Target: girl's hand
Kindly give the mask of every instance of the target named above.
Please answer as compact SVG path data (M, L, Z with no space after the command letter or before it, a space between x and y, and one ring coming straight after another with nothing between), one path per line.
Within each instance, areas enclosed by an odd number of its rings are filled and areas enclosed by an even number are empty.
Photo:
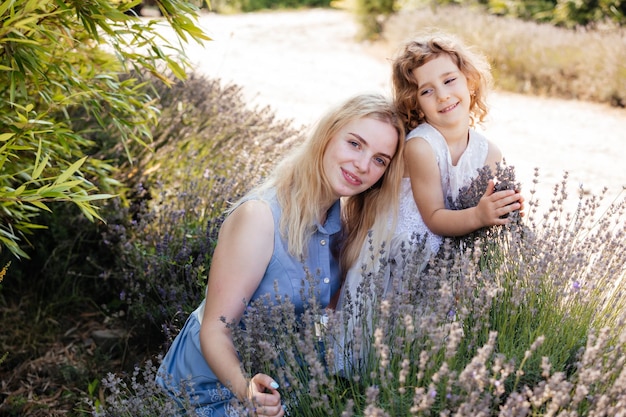
M495 188L494 180L490 180L488 184L485 192L481 198L477 206L477 210L481 227L497 225L503 225L509 223L508 214L517 210L523 210L523 205L524 199L518 191L514 190L505 190L494 192Z
M277 390L279 386L269 375L258 373L250 380L248 390L248 398L255 409L256 414L255 415L259 417L283 417L285 412L282 405L280 393Z

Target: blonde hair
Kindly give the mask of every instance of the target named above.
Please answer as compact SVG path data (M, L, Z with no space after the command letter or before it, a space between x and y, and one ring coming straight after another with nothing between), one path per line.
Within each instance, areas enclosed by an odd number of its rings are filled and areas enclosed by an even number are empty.
M434 33L420 36L406 42L392 64L392 80L395 104L400 117L409 131L425 121L424 115L418 103L418 83L414 75L413 70L442 55L450 56L459 69L467 78L468 86L472 92L470 106L470 126L484 122L488 109L486 102L486 95L492 83L491 67L485 57L479 53L466 46L457 38L451 34Z
M380 94L360 94L349 99L324 115L304 142L279 163L268 179L250 193L274 188L282 211L280 226L281 235L286 239L291 256L304 257L307 253L307 243L310 237L314 233L316 220L323 217L321 202L333 200L333 192L323 169L323 157L329 142L342 129L348 124L357 119L370 118L389 123L398 132L398 142L395 154L380 180L367 190L357 195L344 198L342 216L343 227L342 244L339 252L341 268L343 275L356 260L369 230L374 227L374 234L378 242L387 239L389 213L396 213L400 181L403 173L402 150L404 146L404 129L390 101ZM375 227L375 223L381 223Z

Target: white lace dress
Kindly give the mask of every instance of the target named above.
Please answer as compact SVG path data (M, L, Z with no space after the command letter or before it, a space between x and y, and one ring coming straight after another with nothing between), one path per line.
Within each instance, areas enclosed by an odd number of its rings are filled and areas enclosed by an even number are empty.
M422 262L417 268L417 272L422 271L431 255L438 251L443 238L432 233L425 224L415 203L409 178L402 178L398 216L394 235L384 255L384 267L380 269L377 279L382 279L375 284L382 285L384 297L392 288L402 290L402 274L408 254L423 244L422 252L413 255L421 256ZM407 135L407 141L417 137L424 138L434 150L440 172L446 207L450 208L448 199L457 200L459 189L468 186L486 162L488 150L488 143L485 137L471 128L468 145L456 165L452 165L451 155L445 139L435 128L428 124L421 124ZM365 331L373 331L366 314L365 321L362 316L349 318L345 333L339 336L335 347L336 357L336 371L350 374L353 364L347 367L345 362L352 362L363 354L362 347L360 353L350 351L352 344L351 337L357 325ZM359 297L363 291L368 292L364 285L362 264L371 265L371 252L367 243L361 252L361 256L354 266L349 270L341 290L337 309L342 311L348 297L353 304L360 304ZM366 310L372 306L372 300L367 300Z
M441 183L444 194L446 207L449 208L448 197L454 201L458 196L458 192L462 187L469 186L471 182L476 176L478 170L484 167L488 152L488 141L483 135L472 129L469 132L469 141L466 150L464 151L456 165L452 164L451 156L445 139L438 130L425 122L411 131L407 136L407 141L417 137L421 137L429 143L433 149L435 153L441 176Z
M431 146L435 154L441 177L441 183L446 207L450 208L450 201L455 201L461 188L468 186L477 175L479 170L485 165L488 152L488 142L484 136L472 129L469 132L469 139L467 147L459 159L456 165L453 165L448 146L440 132L426 122L412 130L407 136L406 141L419 137L427 141ZM406 250L417 245L423 241L423 254L424 262L421 266L420 270L424 268L429 256L437 252L442 242L443 238L432 233L425 224L414 201L410 178L402 178L397 225L388 252L389 267L387 272L396 280L403 270ZM354 279L350 271L346 279L347 288L354 291L354 285L347 282ZM393 283L387 275L386 292L390 289Z

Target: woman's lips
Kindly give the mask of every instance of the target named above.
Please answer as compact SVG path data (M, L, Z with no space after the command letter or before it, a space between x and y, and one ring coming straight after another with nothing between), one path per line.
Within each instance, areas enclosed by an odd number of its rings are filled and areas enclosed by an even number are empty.
M362 184L362 181L356 176L342 168L342 172L344 177L347 181L353 185L358 186Z

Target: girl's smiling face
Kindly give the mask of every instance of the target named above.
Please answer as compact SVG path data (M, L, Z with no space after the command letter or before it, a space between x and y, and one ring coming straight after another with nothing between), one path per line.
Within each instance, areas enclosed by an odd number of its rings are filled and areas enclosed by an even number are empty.
M414 69L413 73L418 83L418 101L428 123L438 128L447 128L455 126L459 123L468 124L471 99L467 79L449 55L443 54Z
M398 134L393 126L389 123L372 118L362 118L351 121L329 141L324 154L322 163L325 174L336 197L355 195L364 191L376 183L383 175L395 154L398 142Z

